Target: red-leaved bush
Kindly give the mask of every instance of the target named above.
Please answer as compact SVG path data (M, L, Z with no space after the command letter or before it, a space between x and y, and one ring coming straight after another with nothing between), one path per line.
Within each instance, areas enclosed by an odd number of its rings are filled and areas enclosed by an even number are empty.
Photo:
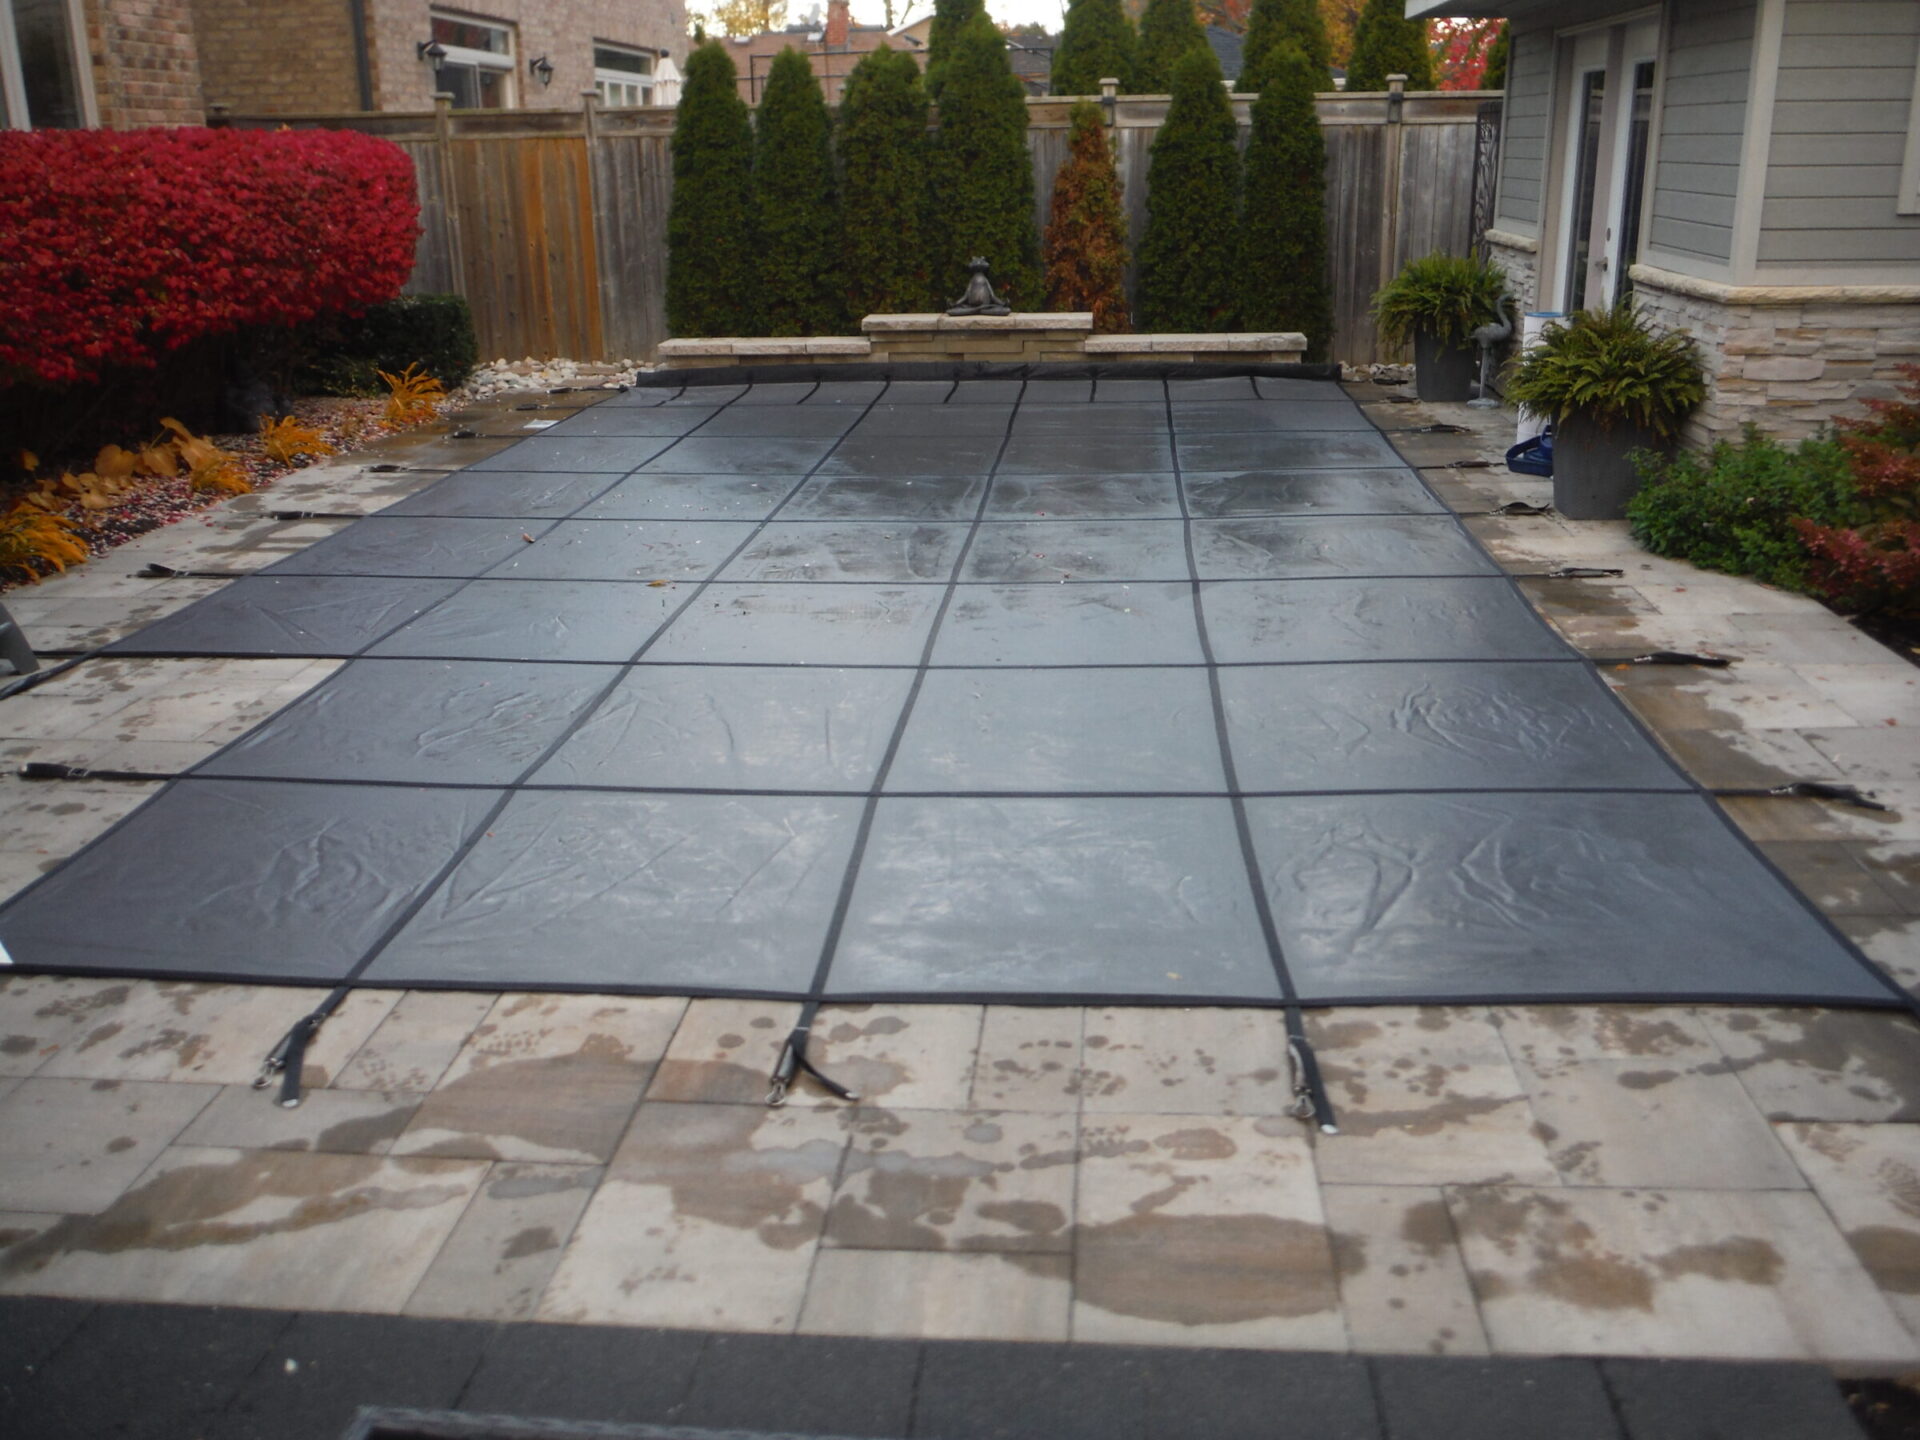
M419 225L412 161L389 141L352 132L183 129L0 132L0 388L25 382L59 385L95 378L107 366L154 367L167 352L194 339L250 326L287 326L332 311L356 313L396 295L410 273Z
M1820 526L1802 518L1793 522L1813 561L1812 580L1824 596L1847 609L1920 613L1920 365L1901 365L1903 400L1867 400L1868 418L1835 421L1836 436L1849 457L1855 490L1870 507L1873 520L1857 527Z

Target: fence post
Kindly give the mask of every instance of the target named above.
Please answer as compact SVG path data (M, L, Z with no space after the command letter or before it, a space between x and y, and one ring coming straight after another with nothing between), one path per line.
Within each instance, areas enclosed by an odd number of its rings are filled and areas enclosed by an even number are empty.
M1400 74L1389 75L1386 108L1385 149L1382 171L1383 191L1381 213L1380 284L1384 286L1396 274L1404 157L1403 105L1407 76Z
M467 291L463 236L457 177L453 165L451 113L455 96L451 92L439 91L433 97L435 112L435 141L439 159L439 181L443 210L446 217L451 285L455 292L464 295Z

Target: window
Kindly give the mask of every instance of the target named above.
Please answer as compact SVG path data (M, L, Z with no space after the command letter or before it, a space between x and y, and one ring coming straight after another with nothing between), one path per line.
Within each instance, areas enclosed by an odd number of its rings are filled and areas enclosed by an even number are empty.
M602 103L611 106L641 106L656 104L654 79L655 57L652 53L608 44L597 44L593 47L594 79Z
M0 0L0 118L9 128L81 128L94 122L89 80L80 62L86 53L78 0Z
M501 109L514 105L514 39L510 28L481 20L435 13L431 20L432 39L447 51L437 75L437 88L453 94L456 109Z

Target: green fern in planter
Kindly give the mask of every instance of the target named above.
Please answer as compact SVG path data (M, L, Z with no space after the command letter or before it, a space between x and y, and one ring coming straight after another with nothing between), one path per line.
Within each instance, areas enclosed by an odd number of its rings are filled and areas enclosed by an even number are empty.
M1610 309L1578 312L1568 322L1550 322L1538 342L1509 365L1504 392L1511 401L1560 423L1573 415L1611 431L1617 425L1647 431L1665 441L1673 438L1686 418L1705 398L1705 376L1694 341L1682 332L1655 334L1628 298Z
M1444 347L1468 347L1472 331L1499 319L1499 304L1508 282L1502 269L1485 261L1437 253L1407 263L1396 277L1373 296L1373 313L1382 338L1388 345L1403 345L1417 330L1432 334Z

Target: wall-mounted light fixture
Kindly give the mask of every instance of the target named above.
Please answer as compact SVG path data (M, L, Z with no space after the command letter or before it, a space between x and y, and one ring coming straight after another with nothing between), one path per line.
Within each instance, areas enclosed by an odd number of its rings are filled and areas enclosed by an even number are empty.
M435 40L430 39L417 43L416 49L417 57L429 62L436 76L440 73L448 53L445 47Z
M530 71L539 81L543 87L551 84L554 73L554 67L545 54L531 60L529 64Z

